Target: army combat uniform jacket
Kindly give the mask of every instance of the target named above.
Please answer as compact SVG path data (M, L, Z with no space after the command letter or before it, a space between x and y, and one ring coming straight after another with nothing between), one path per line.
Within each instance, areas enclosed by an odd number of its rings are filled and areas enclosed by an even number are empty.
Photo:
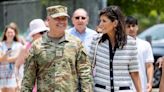
M32 48L30 49L30 53L25 64L24 77L22 83L22 85L21 92L31 92L36 80L37 80L37 92L78 92L78 77L80 78L81 82L81 86L82 92L93 92L92 89L92 82L91 69L91 65L89 61L85 51L80 41L74 37L66 33L64 37L61 38L58 42L58 43L53 42L47 35L48 34L44 34L43 37L37 40L32 44Z

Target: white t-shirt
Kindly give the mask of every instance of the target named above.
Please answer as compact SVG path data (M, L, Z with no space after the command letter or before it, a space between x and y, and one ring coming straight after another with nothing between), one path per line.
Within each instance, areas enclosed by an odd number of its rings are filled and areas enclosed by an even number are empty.
M151 63L152 62L153 64L154 60L154 59L151 46L150 43L144 40L137 38L136 39L136 40L138 52L139 67L139 72L142 88L142 92L146 92L147 79L146 68L146 63Z

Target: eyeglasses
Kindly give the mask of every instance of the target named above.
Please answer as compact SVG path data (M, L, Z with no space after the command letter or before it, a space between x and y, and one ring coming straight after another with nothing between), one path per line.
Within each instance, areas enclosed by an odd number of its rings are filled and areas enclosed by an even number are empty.
M74 18L77 20L79 20L81 18L83 20L85 20L87 18L82 16L78 16Z

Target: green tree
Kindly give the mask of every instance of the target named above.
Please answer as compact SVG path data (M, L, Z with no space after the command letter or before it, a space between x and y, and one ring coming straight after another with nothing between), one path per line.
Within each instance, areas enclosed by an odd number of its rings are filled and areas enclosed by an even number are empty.
M126 14L140 13L144 15L149 15L149 14L151 10L155 10L158 11L159 14L162 10L163 12L164 10L163 4L164 6L164 0L108 0L108 5L119 5Z
M120 6L123 11L125 14L126 15L132 15L137 17L138 18L141 29L142 30L143 30L148 27L152 25L157 23L161 23L164 22L164 9L163 4L164 6L164 0L108 0L108 5L116 5Z

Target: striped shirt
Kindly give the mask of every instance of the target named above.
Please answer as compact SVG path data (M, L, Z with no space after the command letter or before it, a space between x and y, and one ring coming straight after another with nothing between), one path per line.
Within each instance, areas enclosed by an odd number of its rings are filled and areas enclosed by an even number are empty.
M97 47L96 55L94 64L94 55L96 47L96 43L101 39L101 36L97 35L98 36L94 37L91 43L90 51L89 56L92 62L92 65L94 65L93 74L94 72L94 92L111 92L112 87L114 90L114 92L117 92L125 89L128 88L128 92L131 91L133 92L133 89L130 89L132 85L132 81L131 77L129 73L138 71L137 53L137 49L135 40L132 37L128 36L127 39L127 43L123 48L123 49L116 48L115 54L114 55L113 60L111 60L110 55L109 40L105 40L104 42L100 42ZM113 85L115 86L111 86L111 81L113 81ZM113 64L112 66L110 65Z

